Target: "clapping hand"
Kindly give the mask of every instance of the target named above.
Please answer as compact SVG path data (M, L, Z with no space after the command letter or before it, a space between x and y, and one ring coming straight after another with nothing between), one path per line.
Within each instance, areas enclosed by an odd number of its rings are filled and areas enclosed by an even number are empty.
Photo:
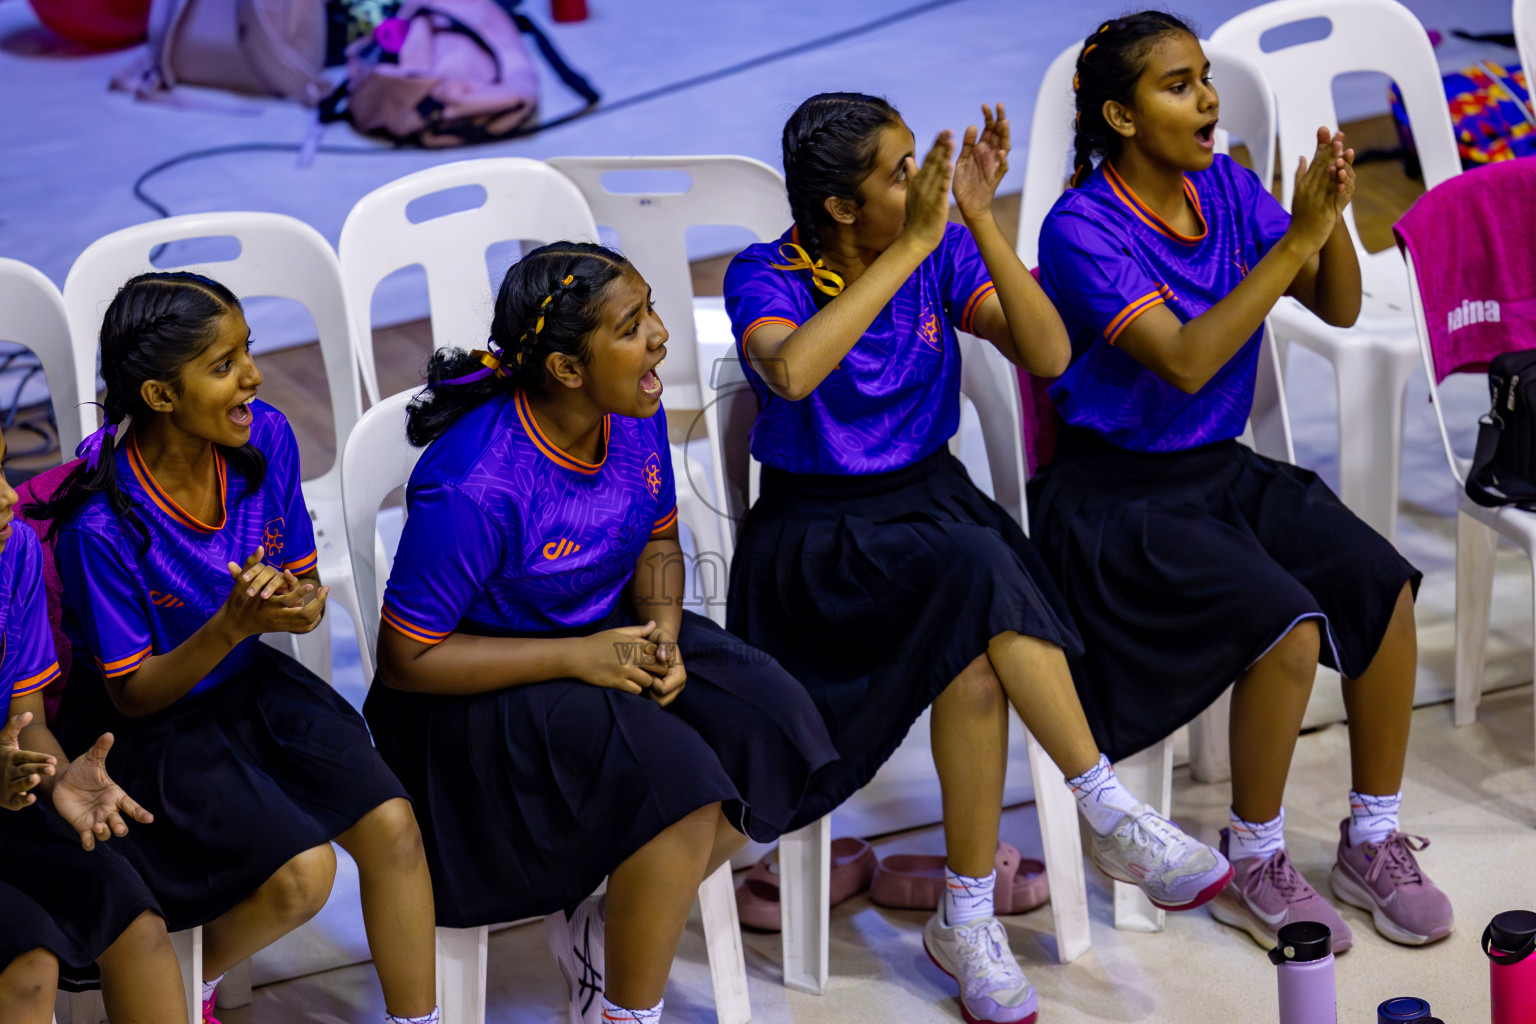
M1007 172L1010 143L1009 127L1003 104L998 102L995 113L985 104L981 105L985 123L980 131L973 125L967 127L954 169L952 186L955 199L962 215L968 221L990 214L992 202L999 184Z
M1313 252L1319 250L1327 240L1342 213L1353 197L1356 181L1353 165L1354 150L1345 148L1343 133L1330 133L1326 126L1317 129L1317 149L1310 164L1301 157L1295 175L1295 187L1292 211L1292 225Z
M153 822L153 815L135 802L107 774L105 761L113 743L112 733L101 736L87 753L71 762L53 787L53 800L56 811L78 832L83 850L92 851L96 842L126 835L128 831L124 816L145 824Z
M11 717L0 731L0 777L0 805L9 810L19 810L35 802L37 796L31 791L41 783L43 777L54 775L58 759L51 755L20 749L20 734L32 721L31 711Z

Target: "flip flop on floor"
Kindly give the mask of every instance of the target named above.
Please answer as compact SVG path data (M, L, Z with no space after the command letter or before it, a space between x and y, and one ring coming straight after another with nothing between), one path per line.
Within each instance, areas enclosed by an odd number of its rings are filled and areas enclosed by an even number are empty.
M771 851L748 870L735 892L741 924L763 931L779 931L782 926L776 851ZM831 841L831 856L829 904L835 906L868 887L875 872L877 860L870 844L858 838L844 837Z
M945 885L945 857L938 855L892 854L880 859L870 889L870 899L879 905L893 908L933 910L938 907ZM1039 860L1023 858L1019 850L1005 842L1000 842L995 859L997 875L994 893L995 913L1000 915L1023 913L1044 904L1049 898L1049 887L1043 863Z

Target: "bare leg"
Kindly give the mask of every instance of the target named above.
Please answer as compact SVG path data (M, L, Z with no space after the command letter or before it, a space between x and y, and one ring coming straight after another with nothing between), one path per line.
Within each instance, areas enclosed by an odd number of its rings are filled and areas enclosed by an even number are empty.
M182 974L163 919L155 912L145 911L97 958L102 977L102 993L109 1020L114 1024L185 1024L187 1016Z
M956 874L982 878L994 870L1005 778L1008 723L1008 706L1003 689L985 655L968 664L932 704L930 723L932 753L941 787L947 863Z
M739 832L726 818L722 811L716 821L714 844L708 860L703 878L708 878L746 844L748 837Z
M0 1020L17 1024L51 1024L58 979L58 964L54 955L42 949L35 949L25 953L11 961L0 973Z
M335 853L329 843L310 849L294 857L242 902L204 927L204 971L207 978L216 978L233 966L309 920L321 909L329 895L336 871Z
M1352 786L1357 792L1380 796L1393 795L1400 791L1410 729L1417 664L1417 642L1411 586L1405 585L1399 595L1394 612L1377 653L1362 676L1345 682L1343 688L1351 747Z
M1233 811L1246 822L1272 821L1280 812L1291 760L1315 676L1321 635L1315 619L1301 621L1238 679L1232 693L1229 735L1232 770Z
M411 1017L428 1015L435 1005L435 915L431 883L419 829L410 803L401 797L380 804L337 838L336 843L353 856L358 865L365 930L383 991L387 1013Z
M987 656L1011 703L1031 733L1068 779L1081 775L1097 765L1100 753L1090 731L1062 649L1047 641L1010 631L993 638L989 645Z
M722 818L719 803L702 807L667 827L618 866L609 876L605 915L605 996L616 1005L637 1009L653 1007L663 999L667 978L693 902L715 852Z

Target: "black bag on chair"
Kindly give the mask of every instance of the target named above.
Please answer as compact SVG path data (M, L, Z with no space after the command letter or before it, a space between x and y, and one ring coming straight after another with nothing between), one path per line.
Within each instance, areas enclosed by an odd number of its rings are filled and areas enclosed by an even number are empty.
M1492 403L1489 413L1481 418L1475 453L1466 482L1466 493L1477 504L1489 507L1512 505L1536 508L1536 437L1536 349L1502 353L1490 362L1488 376Z

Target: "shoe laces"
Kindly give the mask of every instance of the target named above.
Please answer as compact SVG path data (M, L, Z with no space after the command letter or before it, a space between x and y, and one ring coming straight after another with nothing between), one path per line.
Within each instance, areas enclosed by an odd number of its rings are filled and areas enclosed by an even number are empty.
M1251 903L1257 902L1260 891L1267 885L1271 886L1287 904L1301 903L1316 892L1295 867L1284 848L1278 850L1257 870L1250 873L1241 886L1242 895Z
M1167 819L1147 807L1127 816L1127 821L1118 830L1127 836L1133 844L1139 847L1159 846L1171 852L1187 849L1190 839Z
M1372 885L1384 871L1394 887L1422 882L1423 876L1413 853L1428 848L1429 840L1423 837L1410 835L1395 831L1378 844L1367 844L1366 854L1371 863L1364 876L1367 883Z
M987 991L1004 984L1014 986L1024 982L1024 974L1013 957L1003 925L993 917L970 926L961 926L955 929L964 960L974 971L969 973L974 981L984 979L988 982L980 991Z

